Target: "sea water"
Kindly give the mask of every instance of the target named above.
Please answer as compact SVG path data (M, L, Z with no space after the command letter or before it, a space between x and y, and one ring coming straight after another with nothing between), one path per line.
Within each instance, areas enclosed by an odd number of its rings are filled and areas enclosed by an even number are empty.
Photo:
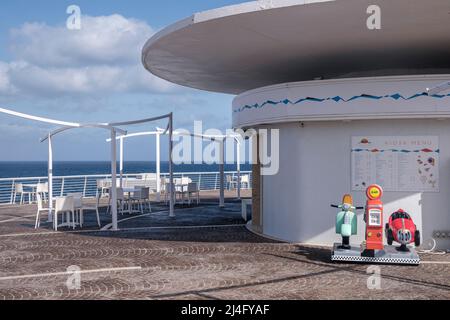
M111 166L110 162L90 162L54 162L53 167L53 172L54 176L66 176L111 174ZM47 176L47 162L30 162L19 161L15 162L0 162L0 178L27 177L43 177ZM148 161L129 161L124 163L124 174L149 173L156 173L156 162ZM198 164L183 164L174 166L174 172L219 172L219 165ZM161 162L161 172L166 174L169 170L169 162ZM237 171L236 165L225 165L225 171ZM252 166L245 164L240 166L242 171L250 171Z

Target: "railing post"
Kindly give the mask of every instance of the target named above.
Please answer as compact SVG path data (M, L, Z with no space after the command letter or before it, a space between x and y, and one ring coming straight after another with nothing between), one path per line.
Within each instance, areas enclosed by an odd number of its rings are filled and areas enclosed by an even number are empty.
M199 172L198 185L199 190L201 190L201 180L202 174L200 173Z
M236 177L235 174L237 173L233 172L232 175L232 179L231 177L232 181L233 182L234 182ZM227 189L231 189L230 186L227 186ZM232 182L232 187L234 185Z
M83 191L83 197L86 197L87 180L87 176L85 176Z
M14 195L15 189L15 179L12 180L11 191L10 204L11 204L15 203L15 199Z
M215 176L214 191L217 190L217 185L218 175L216 172Z
M60 196L62 197L64 194L64 189L65 179L66 178L62 177L61 187Z

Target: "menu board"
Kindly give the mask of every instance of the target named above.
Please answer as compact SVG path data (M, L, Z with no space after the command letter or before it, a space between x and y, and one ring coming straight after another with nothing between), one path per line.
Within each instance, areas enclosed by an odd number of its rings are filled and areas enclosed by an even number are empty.
M410 136L400 137L369 136L365 137L352 137L352 148L351 152L352 166L352 187L353 191L364 191L370 184L379 184L386 191L405 191L428 192L439 192L439 138L435 136Z

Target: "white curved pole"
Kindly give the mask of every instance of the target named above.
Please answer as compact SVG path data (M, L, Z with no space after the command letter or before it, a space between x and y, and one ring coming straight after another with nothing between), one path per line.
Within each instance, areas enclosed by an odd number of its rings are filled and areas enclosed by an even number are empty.
M115 131L125 135L128 133L124 130L119 128L114 127L110 125L104 124L78 124L80 125L76 127L66 126L62 127L55 130L50 133L51 136L54 136L63 132L74 129L79 128L98 128L103 129L110 130L114 129ZM41 143L47 140L49 136L46 136L41 139Z
M124 139L122 138L118 139L120 140L120 169L119 167L120 173L120 187L123 188L123 178L124 160Z
M220 171L220 201L219 205L221 208L225 207L225 203L224 194L225 190L224 189L224 185L225 181L224 176L224 161L225 163L224 151L225 145L224 140L223 140L219 142L220 146L220 151L219 149L220 155L220 165L219 163Z
M116 140L132 138L133 137L146 136L162 134L158 131L151 131L147 132L129 133L125 135L116 136ZM109 142L112 140L109 138L105 141Z
M50 134L49 133L48 140L48 197L49 205L48 220L49 222L53 222L53 155L52 142L52 138ZM54 222L57 223L57 221Z
M174 184L173 163L173 159L172 155L173 151L173 115L171 112L169 119L169 171L170 199L170 212L169 216L171 217L175 217L174 208L175 203Z
M160 200L161 186L161 178L160 180L161 172L161 150L160 145L161 135L159 132L156 136L156 166L157 186L157 193L158 201Z
M3 113L25 119L36 121L63 126L75 127L79 127L80 125L79 123L75 123L56 120L42 117L35 116L10 110L8 109L0 108L0 112Z
M237 195L239 201L241 198L241 153L240 155L241 149L241 145L239 140L237 139L235 139L237 147L237 176L238 174L237 181Z
M117 232L118 228L117 195L117 173L116 146L116 132L114 128L111 131L111 172L112 174L110 194L111 196L111 202L112 224L112 230Z
M190 133L175 131L173 131L173 135L187 136L199 138L208 139L213 141L226 139L227 138L233 138L235 139L239 136L237 135L209 135ZM157 128L159 133L164 134L166 134L166 130L159 128Z
M161 116L150 118L138 120L122 122L114 123L109 123L108 125L115 127L118 126L122 126L133 125L151 122L164 119L167 118L169 118L173 115L171 114L167 114Z

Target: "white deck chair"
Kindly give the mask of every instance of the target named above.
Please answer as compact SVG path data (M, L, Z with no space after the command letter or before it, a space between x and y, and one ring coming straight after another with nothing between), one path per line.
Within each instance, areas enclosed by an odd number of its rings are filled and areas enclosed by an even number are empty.
M100 189L100 196L101 198L106 197L107 194L108 196L109 190L110 186L111 188L111 183L106 180L102 180L97 180L97 193L98 195Z
M117 188L117 197L118 207L118 211L123 215L126 207L129 214L131 210L130 204L130 201L125 197L124 193L123 188Z
M117 190L117 196L118 212L122 214L123 215L126 207L128 212L130 212L130 201L125 197L124 193L123 188L118 187ZM108 204L107 213L111 214L111 202L112 198L110 196Z
M16 201L16 196L19 195L20 195L20 204L21 206L24 202L24 196L28 196L28 201L31 202L32 192L24 191L24 188L22 183L16 183L14 186L14 194L13 199L14 197L14 204Z
M200 193L199 188L197 183L192 183L192 182L188 184L187 193L189 206L191 203L191 196L193 196L195 198L198 206L200 202Z
M64 222L64 214L68 214L71 213L71 217L72 221L67 221L68 226L72 225L73 229L75 229L75 205L74 198L69 196L65 197L57 197L55 202L54 221L54 228L56 232L58 229L58 214L62 213L63 217L63 224ZM68 220L70 220L70 216L67 216Z
M84 219L84 212L87 211L95 211L96 213L98 227L100 228L101 226L99 214L99 210L101 194L97 194L95 204L86 204L83 200L82 203L81 213L80 222L80 226L83 227Z
M192 179L188 177L183 177L180 179L175 179L175 185L176 195L178 195L180 196L180 200L183 204L184 200L184 196L188 197L188 195L187 188L190 183L192 183Z
M243 188L245 184L245 188L248 189L250 188L250 176L248 175L245 175L241 176L241 181L240 181L242 189Z
M170 184L169 179L166 179L166 183L164 185L164 201L166 205L168 204L170 196ZM174 179L174 186L173 190L175 199L176 202L177 196L182 195L181 190L177 185L178 184L182 181L180 180Z
M75 220L74 222L80 224L80 226L82 225L81 222L82 211L83 201L82 203L83 194L81 193L69 193L66 195L74 198Z
M150 200L150 188L148 187L135 187L135 191L133 197L129 198L131 202L130 205L137 204L139 208L139 212L144 213L144 209L148 208L151 213L152 211Z
M228 188L226 189L231 190L236 189L238 186L238 182L237 180L232 177L234 176L228 175L226 176L227 184Z
M44 204L43 198L41 194L42 193L36 193L37 203L38 208L37 210L35 226L35 229L38 229L40 226L40 216L41 212L47 212L47 214L50 213L50 209L49 207L45 207Z
M39 183L37 186L36 190L36 194L40 193L41 194L41 198L46 202L47 202L47 195L49 190L48 187L48 183Z

